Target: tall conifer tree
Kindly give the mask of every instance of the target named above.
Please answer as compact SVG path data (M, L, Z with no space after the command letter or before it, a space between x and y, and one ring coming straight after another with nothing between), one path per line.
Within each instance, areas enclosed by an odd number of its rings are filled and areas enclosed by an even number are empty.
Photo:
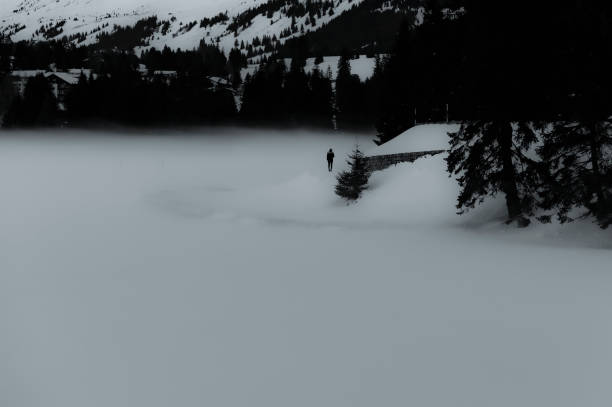
M521 123L513 123L501 120L475 121L464 124L458 133L451 134L451 149L447 159L448 171L452 176L456 176L461 189L458 198L457 205L460 215L488 198L503 192L505 197L508 223L516 221L519 226L526 226L530 223L528 219L534 209L537 183L537 173L535 163L526 155L526 151L536 140L536 134L532 125Z

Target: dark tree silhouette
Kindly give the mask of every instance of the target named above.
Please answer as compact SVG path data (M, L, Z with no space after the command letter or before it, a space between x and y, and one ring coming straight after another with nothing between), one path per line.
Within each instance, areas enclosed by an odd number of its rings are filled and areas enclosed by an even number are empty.
M460 215L477 204L483 202L486 197L504 193L508 214L508 223L516 221L519 226L527 226L529 222L528 218L534 208L537 183L537 173L535 163L526 155L526 151L536 140L536 133L531 125L524 123L513 123L501 121L474 121L462 126L459 132L451 135L451 148L447 161L449 174L456 176L461 189L457 204Z
M612 151L612 120L608 119L603 121L561 122L553 124L545 133L545 144L538 150L544 162L543 168L547 177L541 191L542 207L546 209L556 209L558 218L562 223L572 221L570 211L575 208L585 208L580 217L594 216L601 227L606 228L612 224ZM545 215L542 220L548 220Z
M367 164L366 160L362 152L360 151L358 146L356 146L350 155L348 161L349 169L340 173L337 177L337 184L335 188L335 193L347 201L354 201L360 198L363 191L365 191L368 187L368 181L370 173Z
M351 73L350 56L347 50L344 50L338 62L338 69L335 88L336 96L336 114L338 126L340 128L348 129L362 127L371 122L368 110L369 104L366 99L366 88L358 76Z
M58 118L58 108L57 101L47 80L42 74L29 79L26 85L23 98L19 97L14 99L3 121L3 126L8 128L13 127L28 127L51 126L57 122Z

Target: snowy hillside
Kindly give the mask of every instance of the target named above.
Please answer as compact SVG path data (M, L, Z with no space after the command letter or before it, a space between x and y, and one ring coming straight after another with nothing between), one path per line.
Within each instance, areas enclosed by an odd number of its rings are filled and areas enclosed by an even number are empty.
M201 0L128 0L3 0L0 5L0 36L8 37L14 41L27 40L56 40L65 39L75 44L89 45L101 42L101 36L106 36L105 47L120 41L112 36L120 32L123 39L130 37L130 48L138 52L147 48L195 49L203 42L218 45L225 51L237 46L249 57L267 55L279 50L290 39L329 30L310 40L318 46L332 46L335 51L324 55L335 55L350 42L356 29L364 36L349 46L353 49L367 52L366 48L388 51L401 21L407 19L417 25L423 22L424 15L423 0ZM462 13L462 9L455 10L443 9L447 18L454 18Z
M99 34L113 32L116 26L134 27L137 22L153 16L157 17L156 23L143 39L144 47L193 49L198 46L201 40L219 45L225 50L242 43L251 44L255 38L274 38L280 42L313 30L329 22L350 8L358 6L363 0L337 0L317 3L316 9L308 10L304 7L305 2L280 1L272 2L265 8L266 0L179 0L175 1L153 0L132 0L128 1L112 0L3 0L0 6L0 33L11 37L13 41L56 39L66 37L79 44L95 43Z
M203 1L185 0L179 0L170 2L159 0L41 0L3 0L0 6L0 20L2 29L6 33L13 33L12 38L16 41L24 39L46 39L46 35L35 32L42 26L64 22L62 29L62 35L70 35L80 33L88 33L97 29L101 29L103 25L132 25L140 18L153 15L177 15L177 19L197 15L212 15L222 11L239 8L248 4L257 2L261 3L264 0L207 0Z

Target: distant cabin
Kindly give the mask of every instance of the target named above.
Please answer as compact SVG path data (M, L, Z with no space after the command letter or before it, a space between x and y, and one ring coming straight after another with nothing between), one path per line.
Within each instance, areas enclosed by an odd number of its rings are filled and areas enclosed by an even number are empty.
M78 76L64 72L53 72L48 75L45 75L51 86L53 92L55 96L60 103L63 103L68 92L72 87L77 85L79 80L80 72Z

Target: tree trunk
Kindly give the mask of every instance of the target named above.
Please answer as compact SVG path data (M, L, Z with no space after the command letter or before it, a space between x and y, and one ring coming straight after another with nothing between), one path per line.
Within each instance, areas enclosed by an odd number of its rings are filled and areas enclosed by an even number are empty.
M591 123L589 127L591 131L590 146L590 155L593 175L591 182L598 201L595 207L597 212L606 207L606 200L602 185L602 176L599 163L601 154L599 143L600 137L597 123ZM595 213L596 217L601 213Z
M500 155L502 163L501 178L501 188L505 195L509 222L516 220L522 221L522 212L518 189L516 183L516 175L512 158L513 136L513 131L511 123L502 121L496 125L498 134L498 141L500 149Z

